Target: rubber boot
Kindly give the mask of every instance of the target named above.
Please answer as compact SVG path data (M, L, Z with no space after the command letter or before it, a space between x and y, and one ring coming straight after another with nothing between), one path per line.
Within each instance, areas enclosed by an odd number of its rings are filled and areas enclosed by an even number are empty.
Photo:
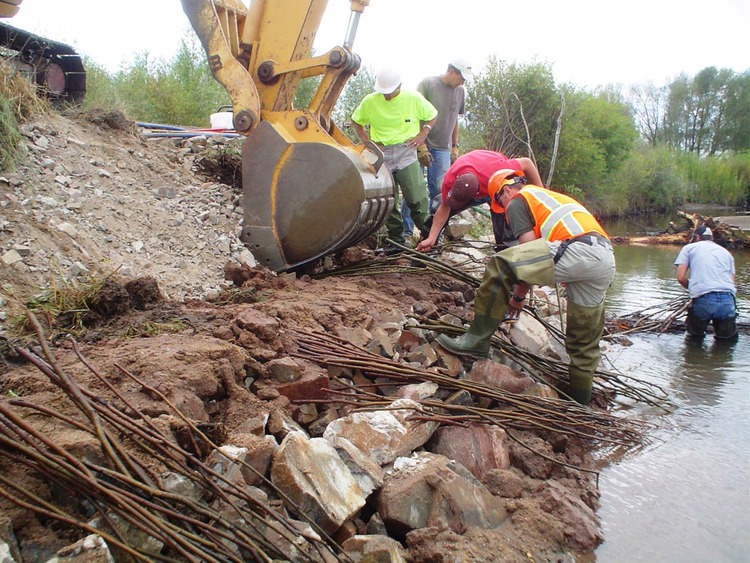
M567 389L567 393L573 400L582 405L587 405L590 401L592 395L593 377L593 372L586 372L573 367L569 365L569 384Z
M575 304L569 301L568 304L565 346L570 358L568 395L580 404L587 405L591 397L594 372L598 367L600 356L599 343L602 335L604 324L604 304L590 307Z
M501 319L492 317L485 315L475 314L474 318L467 332L461 336L456 338L452 338L445 335L438 335L437 342L444 348L454 354L486 358L489 354L491 338L499 326Z

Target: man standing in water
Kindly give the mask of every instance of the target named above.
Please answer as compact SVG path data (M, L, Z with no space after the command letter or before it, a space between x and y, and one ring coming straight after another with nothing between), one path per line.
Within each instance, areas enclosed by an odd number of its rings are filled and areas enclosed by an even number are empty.
M687 312L686 331L690 335L702 338L709 323L713 323L714 337L718 339L731 339L737 335L736 320L737 313L736 308L735 265L733 256L724 248L713 241L713 233L709 227L702 225L696 229L691 240L695 240L682 248L675 262L677 269L676 276L679 283L689 291L691 302Z

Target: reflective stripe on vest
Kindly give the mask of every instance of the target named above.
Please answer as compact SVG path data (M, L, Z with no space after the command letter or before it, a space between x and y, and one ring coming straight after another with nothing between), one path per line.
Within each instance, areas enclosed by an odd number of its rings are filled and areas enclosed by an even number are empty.
M576 237L592 231L598 232L607 237L607 235L589 211L570 197L533 186L528 185L521 190L519 194L529 196L525 198L531 204L531 197L536 205L529 205L536 223L535 228L536 234L550 242L557 227L562 226L566 232L566 236L562 238L556 236L555 240L563 240ZM539 217L540 206L547 210L546 217ZM575 213L583 214L576 218Z

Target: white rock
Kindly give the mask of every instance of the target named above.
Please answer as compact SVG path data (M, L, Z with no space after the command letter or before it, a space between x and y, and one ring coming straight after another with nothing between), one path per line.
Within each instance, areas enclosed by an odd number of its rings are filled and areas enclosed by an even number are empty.
M64 222L56 226L57 230L65 233L74 238L78 235L76 227L70 223Z
M1 259L4 264L9 266L22 261L23 259L21 255L15 250L10 250L3 255Z

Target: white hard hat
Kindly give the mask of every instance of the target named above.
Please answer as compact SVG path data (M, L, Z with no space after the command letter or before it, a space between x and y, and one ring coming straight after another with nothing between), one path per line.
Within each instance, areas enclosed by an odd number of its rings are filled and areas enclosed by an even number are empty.
M374 88L376 92L383 94L390 94L394 92L402 82L401 74L398 70L391 68L384 68L377 75Z
M472 68L470 63L464 59L460 58L457 58L452 60L449 64L458 70L461 74L465 80L470 80L473 75Z

